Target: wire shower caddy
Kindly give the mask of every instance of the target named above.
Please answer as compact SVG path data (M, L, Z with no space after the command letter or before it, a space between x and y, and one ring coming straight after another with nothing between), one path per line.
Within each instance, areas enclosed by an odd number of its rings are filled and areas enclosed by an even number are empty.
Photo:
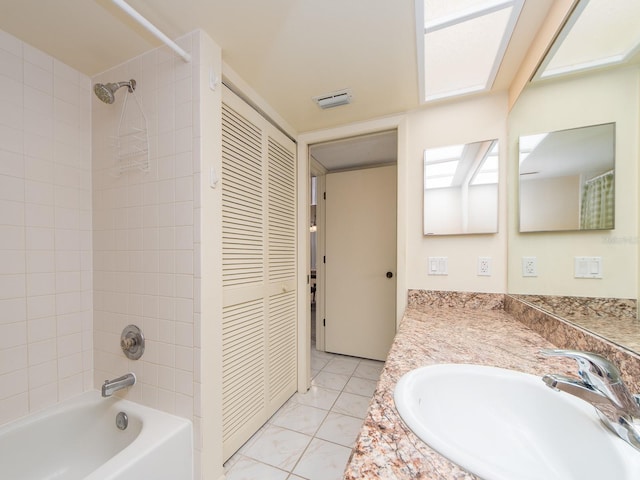
M136 169L146 172L150 170L149 150L148 121L141 104L133 88L130 92L135 102L130 106L128 102L129 95L125 95L122 107L117 133L112 139L115 150L116 158L115 174L120 175L125 172Z

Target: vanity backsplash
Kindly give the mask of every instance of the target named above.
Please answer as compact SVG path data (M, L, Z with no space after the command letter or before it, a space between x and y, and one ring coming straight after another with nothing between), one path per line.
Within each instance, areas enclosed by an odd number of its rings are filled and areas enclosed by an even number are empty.
M610 328L612 333L625 337L626 345L633 336L640 338L640 321L636 319L636 301L627 299L607 299L555 296L512 295L481 293L423 290L408 290L408 307L428 314L430 310L444 308L454 308L478 310L498 310L503 309L513 317L555 345L559 348L589 351L605 356L617 365L621 372L625 381L633 393L640 393L640 356L591 332L597 329L598 333ZM632 349L640 353L640 344Z

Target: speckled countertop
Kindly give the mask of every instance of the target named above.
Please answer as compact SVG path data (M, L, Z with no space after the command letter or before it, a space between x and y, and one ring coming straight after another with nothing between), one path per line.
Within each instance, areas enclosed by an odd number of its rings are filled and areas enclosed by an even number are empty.
M541 348L553 348L552 344L499 308L480 309L420 306L406 311L392 347L344 476L344 480L369 479L419 479L442 480L478 479L431 449L414 435L402 422L394 406L393 390L400 377L412 369L425 365L443 363L471 363L501 367L541 375L549 372L571 374L575 373L575 363L568 359L543 357L538 353Z

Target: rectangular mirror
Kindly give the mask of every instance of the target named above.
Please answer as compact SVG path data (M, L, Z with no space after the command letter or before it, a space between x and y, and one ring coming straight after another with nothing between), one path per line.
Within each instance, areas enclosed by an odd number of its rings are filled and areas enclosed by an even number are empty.
M519 137L519 194L520 232L595 230L613 229L615 224L615 123L603 124Z
M498 229L498 202L499 156L498 140L494 139L472 143L425 149L424 154L424 181L423 226L425 235L442 235L496 233Z

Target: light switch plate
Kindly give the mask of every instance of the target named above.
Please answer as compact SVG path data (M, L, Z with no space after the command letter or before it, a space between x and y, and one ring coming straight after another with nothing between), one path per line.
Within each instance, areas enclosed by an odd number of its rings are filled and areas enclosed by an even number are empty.
M603 278L602 271L602 257L574 257L574 278Z
M427 275L448 275L448 257L428 257L427 266Z

